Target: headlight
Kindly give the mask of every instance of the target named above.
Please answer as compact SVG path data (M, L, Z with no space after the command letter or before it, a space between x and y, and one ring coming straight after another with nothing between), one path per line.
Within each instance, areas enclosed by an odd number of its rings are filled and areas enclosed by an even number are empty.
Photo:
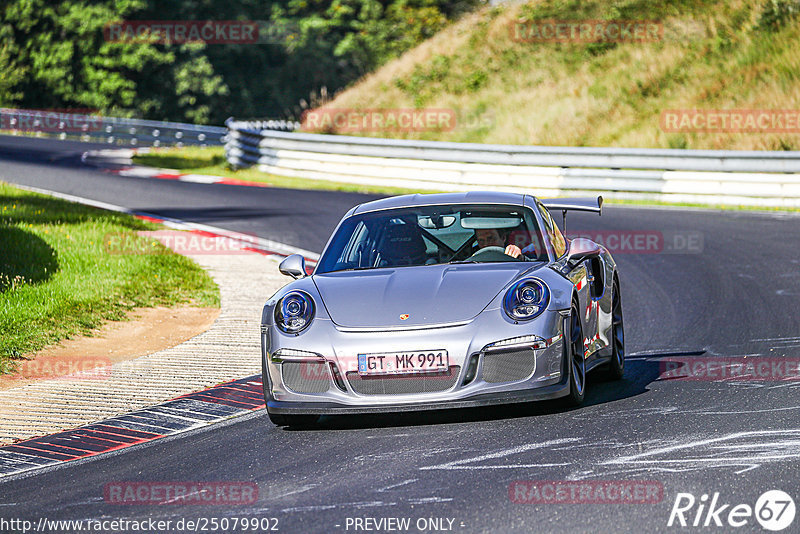
M547 307L549 300L549 290L544 283L536 279L525 279L516 283L509 289L504 298L504 308L507 315L512 319L518 321L524 321L534 318L543 312Z
M297 334L306 328L312 322L314 315L314 303L312 298L308 294L298 291L292 291L284 296L277 304L275 308L275 322L279 329L286 333L293 334Z

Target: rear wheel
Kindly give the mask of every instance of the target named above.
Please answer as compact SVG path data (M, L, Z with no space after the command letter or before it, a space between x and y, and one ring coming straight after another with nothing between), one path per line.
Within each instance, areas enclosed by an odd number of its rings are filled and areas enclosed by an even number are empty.
M568 395L565 399L566 404L570 406L578 406L584 401L586 384L586 374L582 327L578 310L577 304L573 303L569 317L567 318L568 328L565 334L565 341L567 365L569 376L570 391Z
M613 285L612 298L612 337L611 341L612 349L612 356L608 366L607 376L613 380L618 380L622 378L624 373L625 355L624 330L622 306L618 280L615 278Z

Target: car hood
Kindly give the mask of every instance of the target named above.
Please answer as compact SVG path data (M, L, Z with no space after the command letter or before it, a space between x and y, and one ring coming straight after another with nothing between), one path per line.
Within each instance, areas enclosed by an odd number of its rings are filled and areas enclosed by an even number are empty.
M314 275L313 279L333 322L343 327L364 328L405 327L443 324L467 321L478 315L503 288L522 273L543 266L524 262L517 263L451 264L378 269L365 271L352 271Z

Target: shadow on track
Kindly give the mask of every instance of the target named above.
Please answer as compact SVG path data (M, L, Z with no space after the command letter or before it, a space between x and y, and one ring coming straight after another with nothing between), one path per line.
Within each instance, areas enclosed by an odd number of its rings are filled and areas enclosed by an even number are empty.
M134 208L134 211L144 211L175 219L187 220L198 223L218 223L256 219L268 219L272 217L288 217L296 215L296 211L290 209L226 207L203 207L193 208L159 207L148 207Z
M36 138L25 136L0 135L0 160L29 163L40 165L47 165L59 167L82 167L82 155L84 151L102 148L121 148L114 146L110 146L97 143L84 143L72 141L63 141L51 138Z

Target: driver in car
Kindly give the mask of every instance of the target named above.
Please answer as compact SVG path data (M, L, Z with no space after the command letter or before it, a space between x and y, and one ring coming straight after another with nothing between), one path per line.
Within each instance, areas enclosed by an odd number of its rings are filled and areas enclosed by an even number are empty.
M517 258L523 253L518 246L513 244L505 245L505 240L498 229L494 228L489 228L487 229L476 229L475 232L479 250L488 247L499 247L504 248L504 254Z

